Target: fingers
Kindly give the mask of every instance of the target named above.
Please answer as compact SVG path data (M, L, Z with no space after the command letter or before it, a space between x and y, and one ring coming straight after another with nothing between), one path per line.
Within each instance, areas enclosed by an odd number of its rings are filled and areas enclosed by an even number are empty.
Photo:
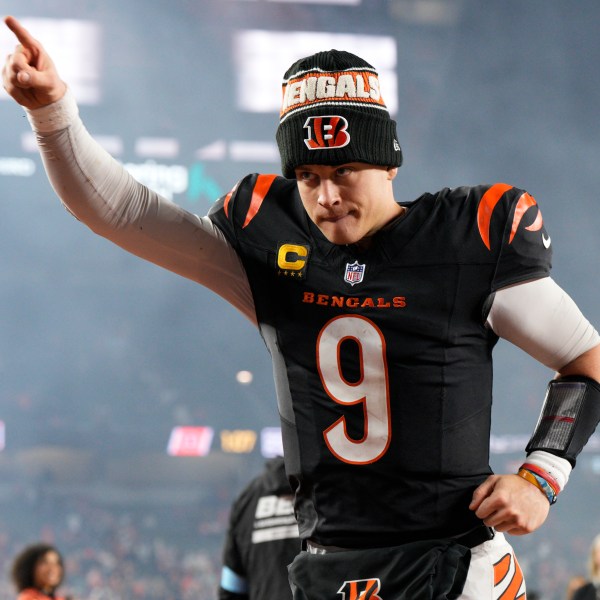
M14 53L7 58L2 72L4 88L18 103L27 108L33 109L50 104L60 99L66 91L66 84L60 79L52 60L38 41L13 16L9 16L4 19L7 26L15 35L20 43L15 49Z
M532 515L521 511L516 511L509 507L495 511L489 514L486 518L482 519L485 525L489 527L493 527L496 531L506 533L513 535L524 535L532 532L540 526L542 522L540 518L536 514Z
M13 54L7 59L7 66L8 72L12 75L13 83L16 85L28 88L31 80L31 67L29 63L29 58L21 48L17 48Z
M486 525L493 527L500 526L507 518L513 520L515 515L509 515L511 504L511 497L509 491L502 487L502 481L495 476L491 476L474 491L474 499L470 506L478 518L482 519Z
M492 492L494 488L496 477L494 476L490 476L481 484L477 487L473 494L472 500L468 508L473 511L478 511L482 503Z
M22 88L26 88L30 87L34 84L35 66L33 63L40 53L40 45L18 21L13 17L9 16L4 19L6 24L16 36L20 43L15 49L14 53L7 58L3 74L5 78L9 79L11 85Z
M32 73L33 69L30 67L28 59L21 47L18 47L13 54L9 55L4 66L3 72L4 86L9 92L11 87L26 89L32 86Z
M20 43L26 48L33 50L37 49L38 45L39 45L37 41L20 23L17 19L11 16L7 16L4 20L7 26L15 35Z
M493 527L497 530L515 535L523 535L531 532L538 528L546 519L549 511L549 504L544 494L533 485L522 485L527 482L514 475L506 476L491 476L475 490L472 501L469 508L488 526Z

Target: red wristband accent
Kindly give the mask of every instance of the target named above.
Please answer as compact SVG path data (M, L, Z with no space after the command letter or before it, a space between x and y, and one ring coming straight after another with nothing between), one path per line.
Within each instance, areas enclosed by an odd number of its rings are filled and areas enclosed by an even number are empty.
M547 481L550 486L554 491L557 496L560 493L561 489L559 485L555 479L548 473L543 469L534 464L530 463L525 463L520 468L526 469L538 475Z

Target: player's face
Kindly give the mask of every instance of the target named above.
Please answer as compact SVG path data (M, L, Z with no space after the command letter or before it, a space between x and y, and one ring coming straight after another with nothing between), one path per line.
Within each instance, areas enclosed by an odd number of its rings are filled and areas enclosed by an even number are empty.
M400 213L402 209L393 199L392 181L397 173L397 168L388 168L355 162L337 166L315 165L303 165L295 169L300 196L305 209L311 219L331 243L342 245L359 243L366 240Z

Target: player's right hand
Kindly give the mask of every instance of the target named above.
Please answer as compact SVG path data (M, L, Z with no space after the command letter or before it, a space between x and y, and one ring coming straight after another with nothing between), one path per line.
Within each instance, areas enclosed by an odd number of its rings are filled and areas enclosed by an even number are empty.
M2 71L4 89L20 104L29 109L39 108L57 101L66 93L66 85L60 78L53 62L40 43L12 16L8 16L4 20L7 26L15 35L19 42L13 53L8 56Z

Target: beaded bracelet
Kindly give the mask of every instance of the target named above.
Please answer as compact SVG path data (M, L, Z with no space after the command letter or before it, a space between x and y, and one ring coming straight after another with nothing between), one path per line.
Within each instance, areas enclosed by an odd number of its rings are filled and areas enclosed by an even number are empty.
M557 495L551 485L542 477L534 473L527 469L520 468L517 474L521 477L537 487L539 489L545 494L548 500L551 505L555 503L557 499Z

